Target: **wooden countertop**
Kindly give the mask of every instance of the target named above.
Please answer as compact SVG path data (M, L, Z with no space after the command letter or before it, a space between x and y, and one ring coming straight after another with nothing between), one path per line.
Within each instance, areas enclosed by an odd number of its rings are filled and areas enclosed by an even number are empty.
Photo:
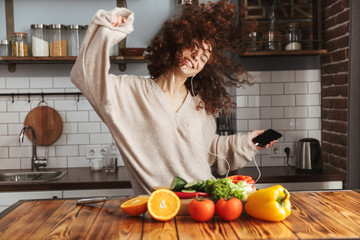
M66 175L60 179L53 181L44 182L10 183L0 183L0 191L25 191L48 190L65 190L88 189L94 189L131 188L131 186L127 172L125 167L118 167L118 171L114 173L106 173L102 171L91 171L90 168L82 168L48 169L49 170L58 170L67 171ZM307 182L340 181L344 181L345 177L329 171L311 173L305 172L299 172L290 167L261 167L262 176L258 182L259 183L273 183L296 182ZM247 167L231 172L230 176L236 174L250 176L255 179L259 176L255 167ZM11 170L0 170L0 172L8 172ZM20 170L22 171L30 171L28 170ZM19 170L12 170L18 172Z
M153 219L146 213L141 216L133 217L127 216L119 207L127 198L112 198L106 202L87 205L76 205L74 200L65 199L55 200L39 200L19 201L0 215L0 239L7 239L147 239L262 239L344 239L348 238L355 239L360 239L360 193L353 191L335 191L331 192L291 192L292 214L282 222L268 222L252 218L244 212L236 221L226 222L216 216L207 222L200 223L195 221L189 216L178 216L167 222L159 222Z

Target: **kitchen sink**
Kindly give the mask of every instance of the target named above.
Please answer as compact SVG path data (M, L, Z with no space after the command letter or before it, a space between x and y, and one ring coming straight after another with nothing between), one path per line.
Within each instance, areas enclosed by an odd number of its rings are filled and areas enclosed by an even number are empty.
M65 171L46 171L42 172L41 171L37 172L0 172L0 183L8 182L6 183L15 182L43 182L55 180L62 178L67 172Z

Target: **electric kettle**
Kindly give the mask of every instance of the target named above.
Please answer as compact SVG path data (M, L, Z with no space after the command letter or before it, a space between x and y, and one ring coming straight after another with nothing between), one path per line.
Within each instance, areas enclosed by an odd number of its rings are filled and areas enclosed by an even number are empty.
M318 171L322 169L321 152L320 142L316 139L312 138L304 138L299 140L297 144L295 155L295 166L298 170L311 171Z

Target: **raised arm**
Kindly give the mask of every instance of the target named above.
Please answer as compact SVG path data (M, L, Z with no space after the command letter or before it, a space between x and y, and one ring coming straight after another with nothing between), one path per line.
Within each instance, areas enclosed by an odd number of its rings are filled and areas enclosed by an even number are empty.
M112 85L110 82L112 77L108 72L110 67L109 52L110 47L122 40L128 34L133 31L134 14L130 11L124 8L116 8L110 11L99 10L94 16L90 23L82 44L79 54L70 75L71 80L81 91L87 98L94 107L99 107L106 101L105 96L110 96Z

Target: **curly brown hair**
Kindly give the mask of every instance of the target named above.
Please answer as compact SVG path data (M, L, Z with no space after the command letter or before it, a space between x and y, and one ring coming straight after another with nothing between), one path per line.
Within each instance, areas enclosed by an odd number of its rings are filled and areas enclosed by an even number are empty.
M192 93L192 83L194 94L200 96L205 106L200 102L196 109L204 108L208 114L215 114L222 110L227 111L231 107L235 106L224 86L240 86L245 83L250 84L246 78L242 79L238 76L244 72L240 65L231 61L229 56L231 52L239 52L242 48L246 33L250 33L249 25L241 24L242 11L239 7L236 12L235 4L231 4L224 0L221 0L215 3L209 1L208 4L194 5L186 6L181 15L169 20L165 22L161 31L152 40L150 45L146 50L146 58L148 61L148 67L149 73L152 79L157 78L179 64L183 49L190 48L194 39L208 43L211 45L212 50L210 59L201 72L198 73L192 80L188 78L185 83L187 89Z

